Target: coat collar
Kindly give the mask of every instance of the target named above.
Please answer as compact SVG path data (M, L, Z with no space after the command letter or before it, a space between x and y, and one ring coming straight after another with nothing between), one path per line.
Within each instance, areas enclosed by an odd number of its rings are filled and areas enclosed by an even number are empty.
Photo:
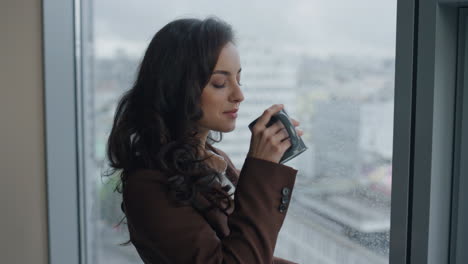
M234 186L237 186L237 184L239 177L239 173L230 159L227 155L227 154L211 145L211 144L206 143L206 148L223 157L227 163L226 173L226 177L232 182Z

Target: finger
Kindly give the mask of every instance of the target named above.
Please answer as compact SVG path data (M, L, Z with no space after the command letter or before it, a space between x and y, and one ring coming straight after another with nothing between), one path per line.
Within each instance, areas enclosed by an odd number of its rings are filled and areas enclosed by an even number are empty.
M281 131L283 129L285 129L285 127L283 123L279 120L274 123L274 124L267 128L268 129L272 131L271 133L274 135Z
M302 136L304 133L302 129L298 128L296 128L296 133L300 136Z
M274 141L277 142L282 142L290 137L286 129L284 128L283 128L274 135Z
M281 128L276 132L275 137L277 140L278 138L282 141L285 140L285 139L290 137L287 131L284 127L282 128ZM301 136L305 133L304 132L303 130L299 128L295 128L296 132L296 134L299 136Z
M292 144L290 138L289 138L287 139L286 139L280 143L280 145L283 149L287 149L292 146Z
M300 122L292 118L290 118L291 121L294 126L299 126Z
M283 135L281 137L281 141L283 141L285 139L290 137L290 136L285 128L281 129L283 130L278 131L278 135L279 134ZM294 129L296 130L296 135L300 137L301 136L304 134L303 130L298 128Z
M274 136L276 140L280 140L281 142L290 137L287 131L284 127L280 129L279 129ZM296 133L299 137L303 135L304 133L304 131L303 130L299 128L294 128L296 129ZM280 122L279 120L278 122Z
M256 126L265 127L266 125L274 114L280 111L284 106L281 104L277 104L273 105L267 109L266 109L262 115L258 120L254 126Z

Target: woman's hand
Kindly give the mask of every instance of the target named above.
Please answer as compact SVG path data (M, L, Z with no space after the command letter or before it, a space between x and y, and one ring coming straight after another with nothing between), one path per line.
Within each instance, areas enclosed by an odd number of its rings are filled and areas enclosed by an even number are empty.
M291 144L287 131L281 121L276 122L269 127L266 127L266 125L274 114L280 111L283 107L283 105L275 104L264 111L264 112L252 128L252 134L249 151L247 156L274 162L279 164L279 161ZM295 127L299 125L299 122L291 118L290 119ZM300 129L296 128L298 136L302 136L304 132Z

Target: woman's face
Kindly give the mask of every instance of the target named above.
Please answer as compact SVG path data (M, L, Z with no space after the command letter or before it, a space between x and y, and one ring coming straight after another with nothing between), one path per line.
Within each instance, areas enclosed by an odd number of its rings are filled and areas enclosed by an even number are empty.
M222 49L215 67L207 86L204 87L201 97L201 107L204 113L203 118L197 122L201 131L206 131L210 130L224 132L229 132L235 129L236 116L224 112L231 111L239 107L240 103L245 99L240 87L240 71L241 73L240 58L237 49L230 41Z

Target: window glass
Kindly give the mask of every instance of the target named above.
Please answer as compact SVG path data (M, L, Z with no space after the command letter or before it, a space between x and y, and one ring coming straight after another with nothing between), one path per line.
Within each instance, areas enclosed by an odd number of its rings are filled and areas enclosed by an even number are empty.
M290 206L276 246L275 256L301 263L346 263L373 264L388 263L392 166L395 31L396 25L396 1L322 1L298 0L286 2L282 1L163 1L81 0L81 13L83 74L82 87L87 111L84 126L86 148L90 150L86 157L85 204L86 226L84 233L88 263L142 263L133 246L118 246L129 239L125 224L117 225L123 216L120 207L121 196L114 192L115 182L99 176L106 170L104 158L106 141L109 134L118 97L132 85L139 62L150 40L157 31L173 19L184 17L204 18L209 15L215 15L231 24L236 31L242 68L241 82L245 98L241 105L235 131L223 134L223 141L215 145L229 155L237 168L241 169L249 147L250 135L247 125L272 104L283 103L288 114L301 122L300 128L305 132L303 139L309 150L285 164L299 170Z

